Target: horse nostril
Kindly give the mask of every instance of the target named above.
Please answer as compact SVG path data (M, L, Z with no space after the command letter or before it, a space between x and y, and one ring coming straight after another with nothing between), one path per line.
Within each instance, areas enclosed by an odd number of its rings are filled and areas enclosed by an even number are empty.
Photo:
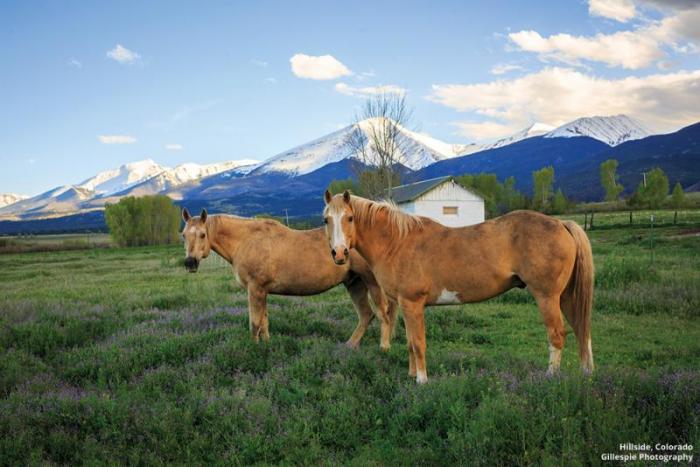
M336 251L337 250L333 249L331 251L332 256L335 257L336 255Z
M349 256L349 251L346 247L344 250L344 254L346 257Z

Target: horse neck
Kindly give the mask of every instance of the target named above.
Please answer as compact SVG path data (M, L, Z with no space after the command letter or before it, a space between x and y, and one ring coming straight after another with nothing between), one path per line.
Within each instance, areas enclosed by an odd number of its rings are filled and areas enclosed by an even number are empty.
M233 265L233 259L240 243L240 239L236 234L240 229L234 228L231 224L235 223L235 219L218 216L211 216L207 221L207 231L209 238L211 248L220 256Z
M373 265L380 261L388 255L395 249L390 246L394 236L392 227L390 224L389 217L384 211L379 211L374 215L374 219L366 219L356 224L356 243L355 247L360 254L365 258L370 265Z

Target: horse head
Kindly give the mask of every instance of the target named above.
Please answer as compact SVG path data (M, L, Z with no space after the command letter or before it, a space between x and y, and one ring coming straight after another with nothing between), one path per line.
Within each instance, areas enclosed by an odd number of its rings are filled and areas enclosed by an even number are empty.
M326 205L324 211L324 217L325 229L331 250L331 254L333 259L336 264L340 265L344 264L349 258L349 250L355 246L356 232L353 210L351 203L351 194L346 190L342 195L338 194L334 196L327 190L324 195Z
M199 217L192 217L187 208L183 208L182 217L186 224L183 230L183 237L185 245L186 256L185 261L185 267L188 272L196 272L198 268L200 261L208 256L211 250L211 246L206 222L207 218L207 210L203 208Z

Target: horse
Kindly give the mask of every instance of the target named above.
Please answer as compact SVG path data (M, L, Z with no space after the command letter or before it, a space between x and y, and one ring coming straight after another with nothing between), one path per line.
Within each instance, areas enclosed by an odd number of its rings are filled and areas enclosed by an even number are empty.
M365 260L355 252L348 252L346 265L338 266L328 257L324 228L303 231L291 229L272 219L251 219L228 215L208 215L204 208L199 217L193 217L186 208L181 212L185 224L183 235L186 253L185 266L187 271L196 272L200 262L209 255L212 250L232 265L237 282L248 291L249 324L251 335L257 343L261 336L265 342L269 340L268 320L266 299L268 294L302 296L318 294L342 283L348 291L360 321L346 344L352 348L356 348L376 313L381 322L381 349L388 351L397 313L395 304L388 302ZM374 312L369 300L370 295L375 307Z
M562 318L562 309L577 338L582 369L589 374L594 368L591 340L591 317L594 271L591 247L586 234L576 222L559 220L534 211L515 211L473 226L450 228L430 219L401 212L392 202L376 202L352 195L348 191L334 196L327 190L325 196L324 220L332 257L336 264L343 265L348 259L348 249L357 250L367 262L388 298L399 303L405 323L409 358L409 373L419 383L427 382L424 306L479 302L499 295L514 287L527 288L536 301L547 331L549 346L549 363L547 373L551 375L558 373L566 332Z

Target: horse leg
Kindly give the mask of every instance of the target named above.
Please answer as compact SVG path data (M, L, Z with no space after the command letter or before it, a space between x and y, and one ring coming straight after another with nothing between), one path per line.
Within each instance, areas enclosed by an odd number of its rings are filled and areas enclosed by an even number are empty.
M403 312L406 329L409 354L409 375L416 377L417 383L427 383L427 373L425 357L426 349L426 345L424 319L424 301L411 301L404 299L400 299L399 303Z
M249 317L249 325L251 334L255 342L258 342L261 335L264 341L269 341L268 319L266 307L266 301L267 291L261 287L249 284L248 289Z
M566 331L563 322L559 296L546 295L533 293L536 300L545 325L547 329L549 345L549 363L547 373L550 376L558 373L560 368L561 356L565 341Z
M578 335L583 333L576 324L578 318L575 314L576 307L572 290L567 288L561 297L561 307L569 323L573 329L578 341L579 349L579 354L582 368L585 373L589 374L593 371L594 367L591 340L590 333L587 335Z
M396 317L396 304L388 300L380 286L374 281L367 281L367 285L370 295L375 306L375 314L380 319L381 325L381 332L380 349L384 351L389 351L391 344L391 339L393 334Z
M358 277L355 278L345 283L346 288L350 296L358 316L358 323L353 333L346 343L349 348L357 348L361 339L364 335L369 325L375 316L369 301L367 285Z

